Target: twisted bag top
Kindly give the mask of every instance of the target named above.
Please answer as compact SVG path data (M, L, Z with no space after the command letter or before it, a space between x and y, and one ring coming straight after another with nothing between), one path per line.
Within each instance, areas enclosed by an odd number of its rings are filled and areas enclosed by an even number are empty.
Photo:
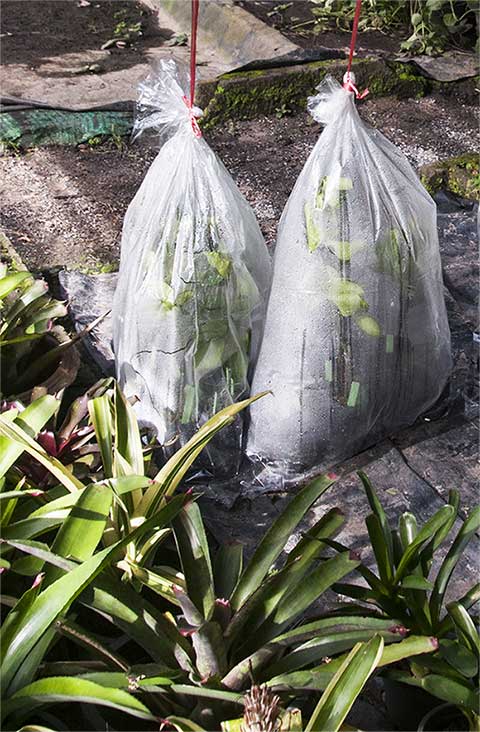
M160 132L162 141L176 132L185 132L190 128L196 137L202 136L196 120L201 117L203 113L201 109L192 105L187 93L190 77L186 69L178 65L171 59L166 61L162 59L157 66L138 86L138 94L133 135L134 140L147 129L152 128Z
M450 337L444 301L436 223L436 207L403 154L381 134L361 121L353 100L358 93L351 77L345 88L328 76L307 103L311 116L326 127L301 172L281 218L264 336L252 385L253 392L269 389L274 393L253 405L248 444L248 454L293 475L309 469L327 466L375 442L389 432L412 423L441 394L450 370Z
M263 323L266 299L270 281L270 259L254 214L223 165L206 143L196 121L201 111L191 105L186 95L190 77L168 60L140 86L135 134L152 127L160 132L164 143L127 211L124 222L119 280L114 305L114 345L118 377L127 394L138 396L137 412L142 422L154 428L161 443L175 450L189 438L197 428L217 411L247 394L249 365L255 356ZM224 453L217 458L232 463L232 452L238 455L242 426L237 424L222 434Z

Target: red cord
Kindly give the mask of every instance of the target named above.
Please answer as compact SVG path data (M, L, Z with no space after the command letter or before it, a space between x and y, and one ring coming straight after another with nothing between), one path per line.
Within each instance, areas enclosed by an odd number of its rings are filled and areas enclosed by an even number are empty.
M191 0L191 7L192 11L191 20L191 42L190 65L190 98L183 96L183 100L189 111L192 129L196 137L202 137L202 133L199 126L195 115L194 108L196 77L196 59L197 37L198 24L199 4L199 0Z
M355 47L359 21L361 8L361 4L362 0L356 0L356 5L354 18L352 32L349 55L347 70L347 73L350 73L351 69L354 52Z
M349 54L347 69L344 79L343 87L346 90L354 93L357 99L362 99L370 92L366 88L361 94L355 85L354 75L351 71L352 62L355 48L362 0L356 0L356 4L352 32Z
M199 0L192 0L191 38L190 72L190 106L194 107L196 73L196 59L197 37L199 6Z

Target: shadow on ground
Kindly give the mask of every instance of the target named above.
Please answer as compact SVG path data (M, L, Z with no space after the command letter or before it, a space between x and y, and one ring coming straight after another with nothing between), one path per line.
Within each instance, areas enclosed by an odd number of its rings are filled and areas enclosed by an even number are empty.
M86 52L97 52L102 71L125 69L138 64L148 48L163 45L172 35L171 30L159 28L154 14L139 3L129 0L69 0L2 0L2 42L1 57L3 65L23 64L29 67L46 64L44 75L52 77L67 76L73 73L67 68L48 69L55 57ZM123 26L130 27L140 24L141 34L132 33L131 45L124 48L112 48L100 53L103 44L116 37L120 40Z

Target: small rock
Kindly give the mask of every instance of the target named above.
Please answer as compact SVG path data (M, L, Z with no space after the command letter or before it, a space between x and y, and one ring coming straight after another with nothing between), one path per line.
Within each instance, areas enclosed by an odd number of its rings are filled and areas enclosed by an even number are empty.
M94 63L90 64L87 64L77 69L72 70L70 73L73 75L80 75L88 73L99 73L103 71L103 67L99 64Z
M101 50L106 50L117 45L118 41L118 39L112 38L108 40L101 46Z

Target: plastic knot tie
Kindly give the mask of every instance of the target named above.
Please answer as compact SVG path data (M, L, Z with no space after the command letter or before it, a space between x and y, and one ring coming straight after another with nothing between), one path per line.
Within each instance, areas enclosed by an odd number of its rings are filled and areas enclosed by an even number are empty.
M355 94L355 98L360 100L364 98L370 93L367 87L361 94L355 84L355 76L352 72L347 71L343 78L343 88L348 92L352 92Z
M202 132L197 122L197 118L201 115L196 114L197 108L192 106L192 102L185 94L182 98L189 112L190 119L192 128L194 135L198 138L202 137Z

